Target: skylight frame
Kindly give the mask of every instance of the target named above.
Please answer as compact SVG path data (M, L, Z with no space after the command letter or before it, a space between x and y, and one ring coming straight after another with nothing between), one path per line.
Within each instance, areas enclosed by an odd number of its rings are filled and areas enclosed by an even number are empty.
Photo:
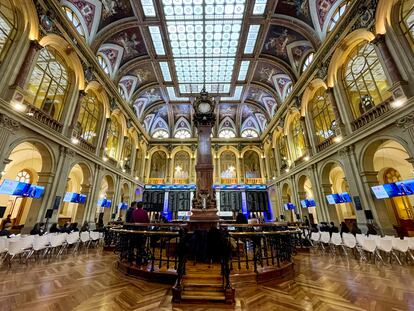
M141 0L140 2L143 9L143 13L145 17L155 17L157 16L153 0Z
M241 32L247 5L247 0L234 0L230 1L218 0L162 0L162 3L171 50L180 93L185 94L199 93L205 84L206 91L217 94L229 93L234 73ZM214 64L208 66L209 62Z
M168 62L164 61L160 62L159 63L160 68L163 78L163 80L166 82L172 82L172 78L171 73Z
M155 51L158 56L165 56L166 54L165 48L162 39L160 28L159 26L148 26L148 30L149 30L153 45Z
M238 76L237 81L245 81L246 79L250 64L250 62L248 59L247 61L243 61L241 62Z
M253 54L256 44L258 36L261 26L260 24L251 24L249 27L249 31L248 31L246 43L245 42L244 54Z
M267 0L255 0L255 3L253 9L253 15L263 15L265 11L267 4Z

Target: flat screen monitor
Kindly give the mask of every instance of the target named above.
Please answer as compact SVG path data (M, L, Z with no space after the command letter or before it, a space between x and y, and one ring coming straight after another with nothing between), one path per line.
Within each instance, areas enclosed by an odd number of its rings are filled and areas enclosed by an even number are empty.
M316 201L315 203L314 199L304 199L306 200L302 200L301 203L302 208L304 208L315 207L316 205Z
M79 194L78 198L78 202L76 203L84 204L86 203L87 195L81 194Z
M112 201L111 200L107 200L106 198L105 203L106 204L102 207L110 208L112 204Z
M28 193L31 186L32 185L27 183L21 182L19 182L14 192L13 191L13 195L18 196L25 196L26 193Z
M385 188L385 185L377 185L379 186L375 186L371 187L371 190L376 198L379 199L385 199L390 197L389 194Z
M285 210L294 210L296 207L294 204L289 202L288 204L287 202L284 206Z
M5 179L0 186L0 194L5 194L17 196L28 196L24 194L28 194L30 187L31 189L31 184L17 181L13 180Z
M31 185L27 192L22 194L25 197L30 197L28 198L38 199L42 197L44 193L45 189L46 188L42 186L32 185Z
M333 205L336 204L336 201L333 195L327 195L326 197L329 204Z
M127 203L121 202L120 204L119 202L118 209L123 210L128 208L128 204Z
M352 202L352 200L350 196L347 192L343 192L345 193L340 193L328 195L326 197L329 204L340 204L345 203Z

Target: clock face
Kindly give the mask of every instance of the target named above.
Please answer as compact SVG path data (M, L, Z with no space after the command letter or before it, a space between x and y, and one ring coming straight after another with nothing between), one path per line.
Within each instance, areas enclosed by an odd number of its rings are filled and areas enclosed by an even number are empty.
M203 102L198 105L198 109L200 113L209 113L211 111L211 107L209 103Z

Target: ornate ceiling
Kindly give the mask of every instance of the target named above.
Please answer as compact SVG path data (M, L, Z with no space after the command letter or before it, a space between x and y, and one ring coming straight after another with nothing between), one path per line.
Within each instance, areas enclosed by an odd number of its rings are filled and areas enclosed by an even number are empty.
M343 0L150 0L61 0L62 7L72 13L72 22L97 56L104 70L117 85L122 96L130 105L150 135L161 129L171 138L180 130L188 131L194 137L191 102L194 96L204 84L218 102L216 110L218 120L214 135L218 136L221 129L229 129L239 138L245 129L252 129L260 135L285 100L300 75L309 56L316 51L338 18L338 13L347 2Z

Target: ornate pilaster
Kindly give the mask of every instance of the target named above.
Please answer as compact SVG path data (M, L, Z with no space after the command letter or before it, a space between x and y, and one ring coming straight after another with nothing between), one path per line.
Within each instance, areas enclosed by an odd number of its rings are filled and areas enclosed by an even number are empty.
M341 133L343 136L344 132L344 124L341 116L339 110L338 104L335 97L333 88L328 88L326 91L328 99L330 103L334 114L337 127L340 131L339 133L336 133L338 137Z
M394 59L386 43L385 35L381 34L378 34L372 42L377 48L377 50L383 62L385 70L387 71L390 81L392 85L390 89L393 95L394 99L400 98L406 96L404 97L409 97L409 90L407 89L408 85L406 81L404 81Z
M73 114L71 123L69 127L70 133L72 137L78 137L80 134L80 130L77 126L77 124L79 117L80 112L83 100L86 95L86 92L82 90L80 90L79 93L77 103Z
M107 143L108 135L108 130L111 124L111 119L109 118L108 117L105 121L105 126L103 134L103 139L101 145L100 151L100 155L103 156L105 155L105 151Z
M307 150L307 155L310 156L311 154L311 147L310 143L309 134L306 124L305 119L306 118L302 116L301 118L300 116L300 122L303 132L305 140L305 146Z
M9 147L10 140L13 136L20 128L20 123L4 114L0 113L0 172L3 172L4 168L9 162L11 160L5 159L8 152L10 152Z
M404 116L397 120L396 125L404 131L402 132L408 132L408 134L411 140L411 144L409 145L414 145L414 112L412 112Z

